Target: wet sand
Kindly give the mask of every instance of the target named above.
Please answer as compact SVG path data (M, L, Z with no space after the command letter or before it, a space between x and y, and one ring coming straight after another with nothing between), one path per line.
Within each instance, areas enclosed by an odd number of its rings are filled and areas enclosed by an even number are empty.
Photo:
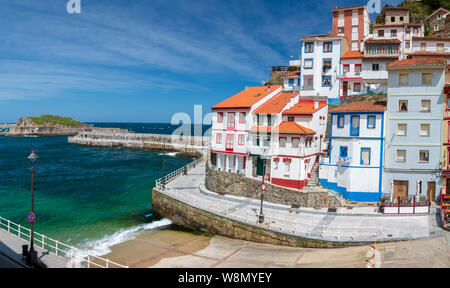
M257 268L265 267L270 268L333 267L364 268L371 265L375 267L450 267L449 252L449 247L444 237L423 240L381 244L377 244L375 254L369 245L365 246L335 249L320 249L287 247L257 243L177 229L164 229L141 235L132 240L111 247L112 252L104 257L132 268ZM376 257L371 260L372 254Z

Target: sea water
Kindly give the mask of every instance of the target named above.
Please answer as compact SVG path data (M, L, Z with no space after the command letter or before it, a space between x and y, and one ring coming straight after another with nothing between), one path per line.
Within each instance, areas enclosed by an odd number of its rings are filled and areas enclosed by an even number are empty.
M127 149L88 147L67 144L67 137L40 138L32 137L0 137L0 216L29 228L30 224L25 219L31 208L31 196L30 189L31 177L27 157L32 149L36 149L39 159L35 179L35 212L36 216L35 231L70 245L92 251L99 255L109 253L109 246L131 239L138 233L171 224L170 220L156 217L149 221L145 216L151 211L151 193L156 180L162 176L162 151L150 151ZM165 156L165 173L167 174L183 166L186 160L171 154Z

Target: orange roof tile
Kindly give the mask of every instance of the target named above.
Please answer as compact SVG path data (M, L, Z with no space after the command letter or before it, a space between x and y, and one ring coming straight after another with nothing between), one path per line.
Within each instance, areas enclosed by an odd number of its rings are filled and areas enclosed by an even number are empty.
M283 115L291 114L295 114L310 115L322 109L323 107L327 106L327 101L319 101L319 104L317 109L314 108L314 104L315 100L311 99L300 99L299 103L295 105L291 108L283 112Z
M231 97L212 107L213 110L218 109L228 109L232 108L245 109L250 109L252 105L253 105L268 95L281 87L280 85L274 85L272 86L265 86L249 87L245 90Z
M406 66L437 66L446 65L446 63L445 59L441 58L413 58L415 59L410 59L398 60L392 63L387 66L389 68L393 67Z
M256 114L276 114L280 113L293 97L297 97L298 93L278 93L278 94L262 105L253 112Z
M253 126L250 130L250 132L257 132L270 133L275 127L270 126L266 126L256 125L257 126Z
M285 77L298 76L300 75L300 70L296 71L290 72L286 74L285 73Z
M450 37L420 37L414 36L412 37L413 41L443 41L447 42L450 41Z
M273 132L285 134L313 134L317 133L315 131L298 124L295 122L281 122L279 126L274 128Z
M340 58L344 59L357 58L361 58L365 55L359 51L349 51Z
M411 56L437 56L450 57L450 52L432 52L422 51L418 51L408 54Z
M398 39L369 39L364 42L369 44L372 43L400 43L402 42Z
M338 107L330 110L329 112L331 113L344 112L369 112L380 111L384 111L386 110L386 106L380 104L375 101L357 101L355 102L351 102L343 106Z

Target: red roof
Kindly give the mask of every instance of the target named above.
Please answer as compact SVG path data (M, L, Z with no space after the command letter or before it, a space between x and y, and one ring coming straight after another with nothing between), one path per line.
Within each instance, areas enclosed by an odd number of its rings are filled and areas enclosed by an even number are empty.
M374 24L373 26L374 28L383 27L394 27L411 26L421 26L424 24L420 23L400 23L396 24Z
M252 104L253 105L265 97L281 87L280 85L275 85L273 86L266 86L250 87L212 107L213 110L220 109L228 109L232 108L243 109L251 109Z
M319 103L318 108L314 108L314 102L317 100L309 99L300 99L298 104L295 105L291 108L283 112L283 115L291 114L298 115L311 115L316 112L327 106L327 101L319 101Z
M270 133L275 127L270 126L266 126L256 125L257 126L253 126L250 130L250 132L257 132Z
M398 39L369 39L364 42L366 43L370 43L368 44L373 43L396 43L400 44L402 42Z
M285 77L298 76L300 75L300 70L296 71L290 72L286 74L285 73Z
M256 114L276 114L280 113L293 97L297 97L298 93L278 93L278 94L262 105L253 112Z
M315 131L298 124L295 122L281 122L279 126L274 128L273 131L278 133L285 134L313 134L317 133Z
M351 102L343 106L338 107L330 110L329 112L333 113L342 112L370 112L383 111L387 110L385 105L375 104L378 102L374 101L357 101L355 102Z
M413 41L443 41L447 42L450 41L450 37L421 37L413 36Z
M432 52L422 51L418 51L408 54L411 56L434 56L447 57L445 58L450 57L450 53L448 52Z
M441 58L416 58L412 59L398 60L390 64L388 64L388 68L392 67L407 66L442 66L446 65L446 63L445 59Z
M340 58L342 59L346 59L357 58L361 58L365 55L359 51L349 51Z

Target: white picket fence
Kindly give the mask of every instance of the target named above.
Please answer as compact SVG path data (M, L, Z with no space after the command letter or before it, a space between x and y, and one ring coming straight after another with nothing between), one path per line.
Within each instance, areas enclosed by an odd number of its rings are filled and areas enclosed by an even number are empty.
M71 263L79 263L82 267L89 268L128 268L128 267L98 256L89 253L68 245L36 232L34 232L34 241L36 245L58 256L61 256L65 258L70 259ZM31 230L23 226L22 226L0 216L0 228L6 231L10 234L14 235L26 241L30 241L31 237Z

